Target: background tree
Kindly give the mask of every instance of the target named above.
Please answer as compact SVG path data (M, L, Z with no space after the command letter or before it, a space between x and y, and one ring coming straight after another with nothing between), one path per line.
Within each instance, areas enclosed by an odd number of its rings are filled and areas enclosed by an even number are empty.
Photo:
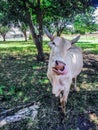
M60 36L64 29L67 25L67 24L71 23L69 21L69 19L61 17L55 17L57 16L53 17L48 20L47 21L49 22L45 22L45 25L52 34L55 33L55 35Z
M0 3L0 25L4 25L4 26L9 24L8 14L7 10L8 12L9 7L8 2L4 0L1 0Z
M7 11L9 8L7 1L1 0L0 3L0 33L3 38L4 42L5 41L5 37L7 32L10 30L9 25L8 15Z
M3 38L3 41L5 41L6 37L5 39L7 32L11 29L7 26L0 26L0 33Z
M26 42L27 40L27 32L28 28L27 24L23 23L25 22L20 22L22 23L19 23L19 27L21 31L24 35L25 39Z
M95 18L93 14L94 11L93 8L90 8L89 11L84 14L85 13L83 13L76 15L74 22L74 25L75 33L86 34L84 33L95 31L96 30L95 19Z
M82 14L80 13L85 14L87 11L89 14L90 4L91 4L89 0L85 1L85 0L84 1L80 0L76 1L78 0L71 1L73 0L66 1L64 0L60 1L62 0L55 0L53 1L52 2L52 8L49 9L47 17L45 17L44 21L44 25L46 25L52 33L56 32L56 35L60 36L64 29L65 28L66 30L67 25L72 24L74 21L74 17L78 14Z

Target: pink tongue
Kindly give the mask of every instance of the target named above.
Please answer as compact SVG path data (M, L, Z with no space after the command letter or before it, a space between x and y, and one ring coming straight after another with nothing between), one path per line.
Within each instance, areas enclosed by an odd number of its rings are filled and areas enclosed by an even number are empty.
M59 70L58 71L59 73L63 75L63 74L67 74L68 72L68 70L66 66L63 71Z
M61 75L67 74L68 72L68 68L66 66L63 71L58 69L57 71L55 68L53 70L56 74Z

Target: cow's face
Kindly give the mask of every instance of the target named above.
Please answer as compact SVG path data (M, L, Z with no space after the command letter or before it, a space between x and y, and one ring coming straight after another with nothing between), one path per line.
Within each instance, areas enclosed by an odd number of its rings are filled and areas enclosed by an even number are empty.
M68 40L64 38L60 37L52 37L52 41L48 43L50 44L49 45L51 49L50 56L50 60L49 60L52 71L57 75L63 75L67 73L68 72L66 62L66 56L73 43L77 42L79 40L80 36L76 37L76 38L72 40Z
M49 42L49 45L51 49L52 53L54 53L54 55L60 56L58 58L62 57L62 59L65 55L67 51L71 46L71 42L63 38L59 37L56 37L52 40L54 41Z
M71 42L70 41L60 37L56 37L52 40L54 41L49 42L49 45L51 49L50 56L51 68L55 73L55 74L59 75L63 75L63 74L67 73L66 66L66 62L65 61L66 55L68 51L71 46Z

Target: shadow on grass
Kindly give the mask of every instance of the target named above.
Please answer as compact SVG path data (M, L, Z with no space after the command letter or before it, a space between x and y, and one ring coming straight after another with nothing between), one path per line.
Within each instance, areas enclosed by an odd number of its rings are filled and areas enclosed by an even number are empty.
M58 101L54 97L50 98L50 103L48 98L47 101L49 102L47 103L43 106L42 104L40 109L38 117L39 121L38 125L39 125L40 130L44 130L42 129L45 128L45 130L78 130L76 129L83 130L87 130L91 129L93 130L97 130L96 127L96 123L95 123L98 118L98 100L97 102L98 96L98 91L90 91L88 92L84 90L82 90L78 93L74 93L70 92L68 101L66 109L67 114L64 116L61 112L60 106ZM90 118L93 117L94 115L94 118Z
M5 86L2 91L3 91L2 96L0 100L1 108L11 108L20 104L24 104L30 102L40 102L40 106L39 111L37 117L33 123L31 119L29 119L23 120L19 122L17 122L7 125L2 128L2 130L97 130L98 124L98 87L97 89L98 81L98 77L96 76L98 73L98 60L97 55L89 54L84 54L84 67L82 73L79 75L78 80L78 85L80 89L81 90L77 93L76 93L72 91L71 90L68 98L68 102L66 106L66 110L67 114L64 116L61 111L59 100L52 95L51 90L51 86L46 76L47 67L48 61L47 62L48 56L47 54L46 58L46 62L37 62L32 55L23 56L21 55L17 55L13 57L9 56L6 56L0 59L0 65L1 63L0 72L0 85ZM15 89L12 91L11 87Z

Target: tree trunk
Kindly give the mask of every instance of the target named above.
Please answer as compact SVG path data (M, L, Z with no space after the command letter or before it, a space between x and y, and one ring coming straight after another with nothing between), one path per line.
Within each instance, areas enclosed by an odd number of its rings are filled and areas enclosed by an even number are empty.
M25 37L25 41L27 41L27 35L26 31L23 31L24 37Z
M40 3L38 3L38 9L39 7L38 11L39 10L37 13L39 27L39 31L38 29L39 33L38 36L35 32L35 29L32 21L30 13L28 9L28 7L26 11L27 12L27 16L28 22L32 37L36 46L38 52L37 59L39 61L44 61L44 56L42 44L42 16L40 16L41 14L40 13L40 9L39 11L40 7ZM39 2L40 0L37 1Z
M61 27L61 28L57 30L57 36L60 36L64 29L64 27Z
M6 41L5 36L7 35L3 34L2 35L4 43Z
M35 33L35 29L33 24L31 18L30 14L28 14L29 20L30 18L29 22L29 26L31 33L32 37L37 48L38 53L37 58L38 61L44 61L44 55L42 45L42 39L41 41L40 36Z
M38 30L39 34L38 36L39 42L39 49L40 53L38 53L38 55L37 59L40 60L40 59L43 60L44 60L43 49L42 42L43 44L43 16L42 11L40 5L40 0L37 0L37 2L38 6L36 11L37 13L37 21L39 26ZM42 58L43 59L41 59L41 58Z
M59 29L57 32L57 36L60 36L61 35Z

